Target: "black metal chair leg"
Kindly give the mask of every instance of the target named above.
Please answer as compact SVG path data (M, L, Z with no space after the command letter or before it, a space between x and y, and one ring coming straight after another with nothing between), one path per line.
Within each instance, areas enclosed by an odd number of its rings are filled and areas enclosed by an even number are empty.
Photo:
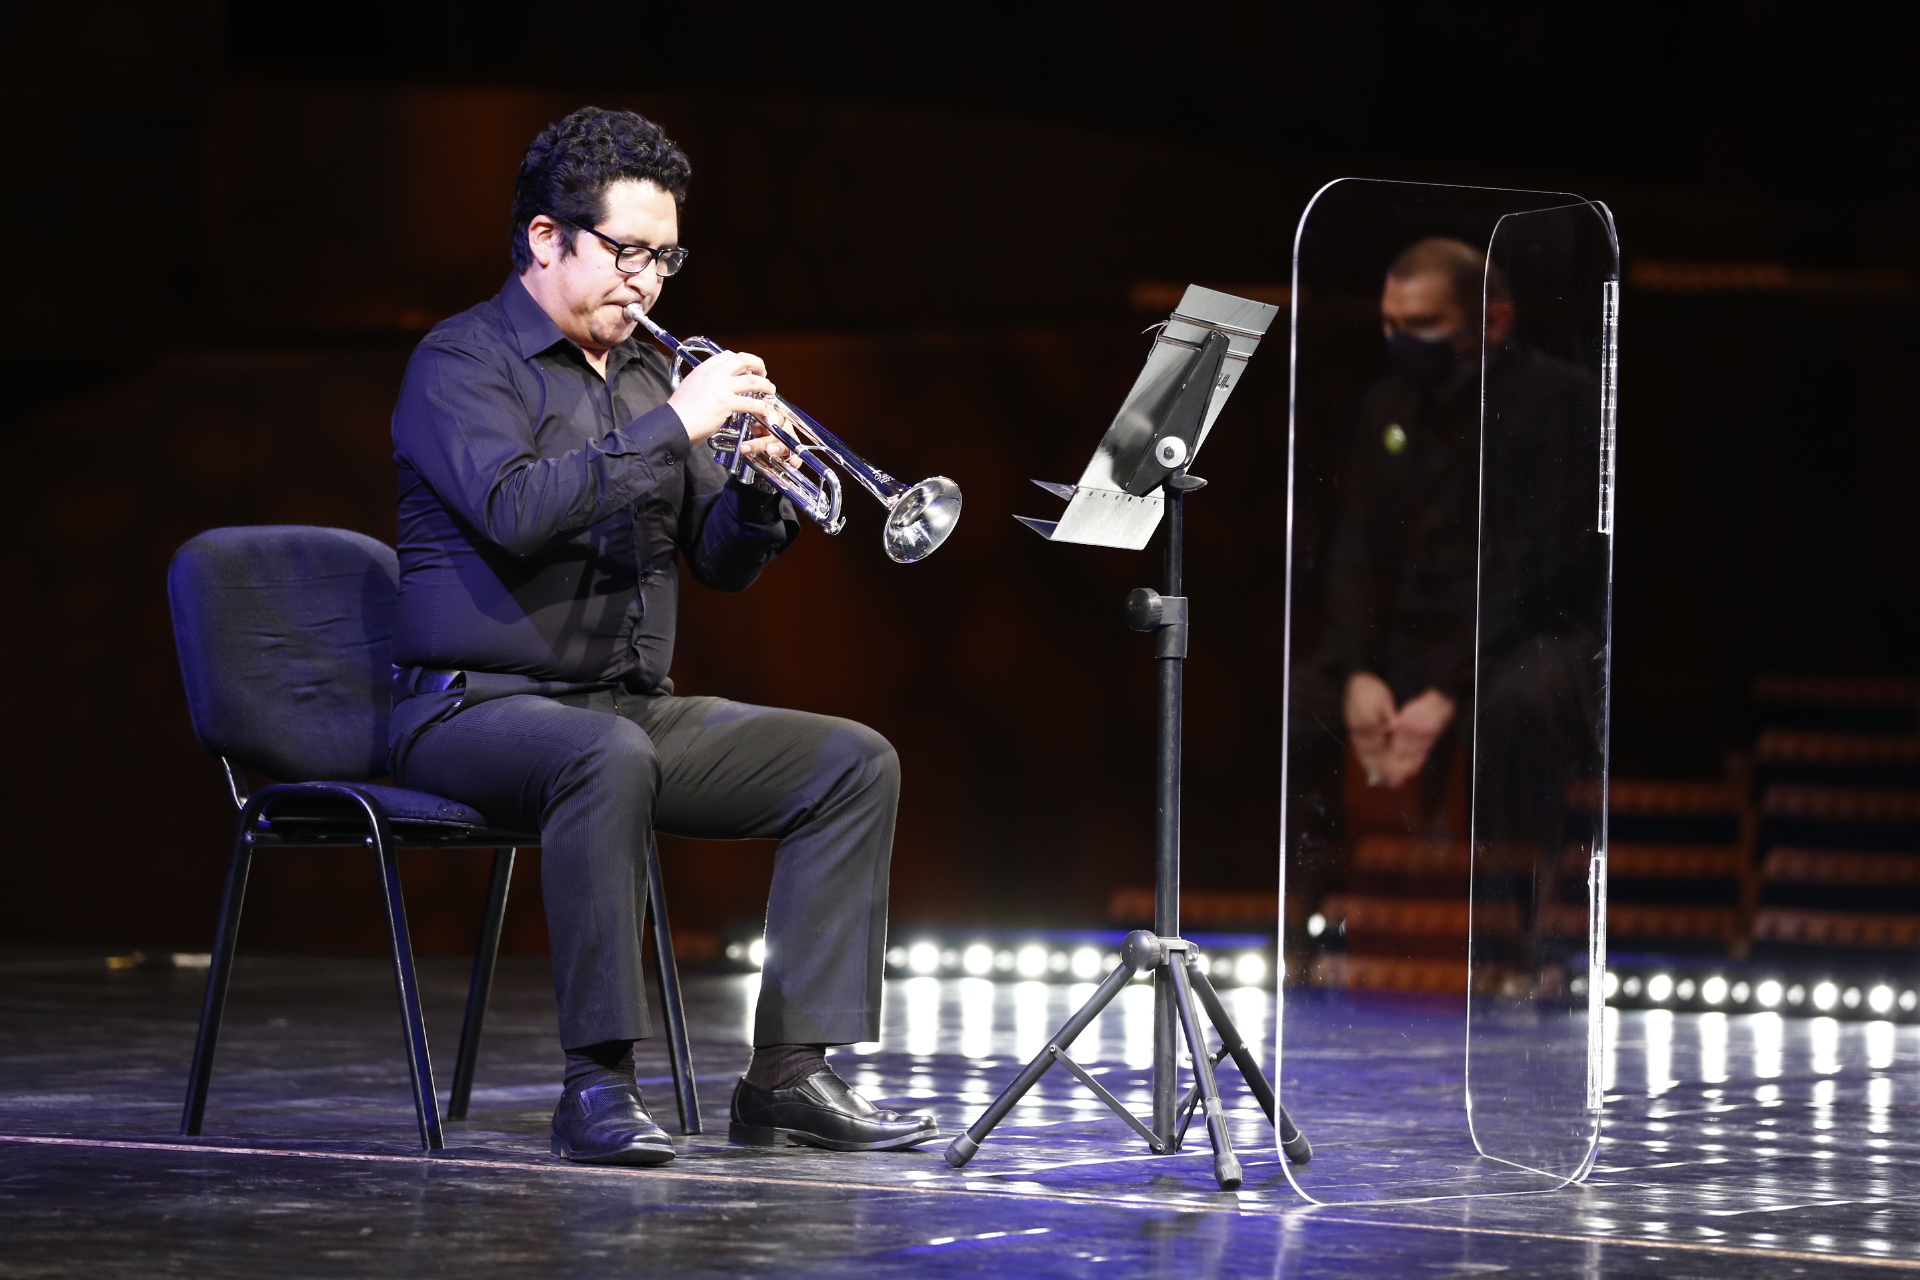
M656 844L650 834L646 849L648 906L652 921L652 939L659 973L671 1064L683 1134L694 1135L703 1133L689 1043L684 1006L665 905L664 890Z
M442 1150L444 1143L414 960L404 911L398 854L385 820L368 809L376 833L368 842L378 855L395 975L402 1015L403 1032L422 1144L426 1150Z
M494 974L515 854L514 848L495 849L488 900L474 962L447 1112L448 1120L463 1120L467 1117L479 1046Z
M243 810L233 849L214 943L189 1078L189 1087L182 1115L180 1132L184 1136L196 1136L201 1133L211 1074L229 985L252 853L250 830L255 814L250 806Z

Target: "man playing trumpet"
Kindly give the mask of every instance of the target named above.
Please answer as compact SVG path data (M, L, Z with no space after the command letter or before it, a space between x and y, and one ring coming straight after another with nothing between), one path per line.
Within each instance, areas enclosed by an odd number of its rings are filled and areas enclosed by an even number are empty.
M674 1158L672 1140L649 1117L634 1076L632 1043L648 1035L638 911L653 830L699 838L779 838L751 1063L732 1097L732 1140L866 1150L908 1147L938 1135L932 1117L875 1110L827 1067L826 1046L877 1039L899 760L881 736L849 720L675 693L670 679L680 557L706 586L743 591L799 533L795 512L767 482L730 479L706 444L736 414L767 418L773 386L757 356L730 352L699 363L672 389L664 355L635 337L628 304L650 308L687 258L677 227L691 169L657 125L633 113L583 108L542 133L527 152L514 189L511 275L496 297L438 325L413 353L392 424L400 481L392 768L399 784L467 802L499 823L538 829L566 1085L552 1123L554 1154L589 1163L656 1164ZM763 435L742 446L778 460L783 449Z

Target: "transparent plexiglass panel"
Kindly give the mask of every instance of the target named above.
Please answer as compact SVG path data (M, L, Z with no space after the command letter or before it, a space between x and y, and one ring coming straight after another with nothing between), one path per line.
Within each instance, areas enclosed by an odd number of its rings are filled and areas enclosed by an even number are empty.
M1617 255L1606 211L1570 195L1346 180L1322 190L1301 220L1295 255L1283 819L1282 987L1277 1087L1316 1155L1288 1174L1309 1199L1340 1202L1548 1190L1585 1175L1598 1140L1599 928L1592 927L1604 890L1612 401Z

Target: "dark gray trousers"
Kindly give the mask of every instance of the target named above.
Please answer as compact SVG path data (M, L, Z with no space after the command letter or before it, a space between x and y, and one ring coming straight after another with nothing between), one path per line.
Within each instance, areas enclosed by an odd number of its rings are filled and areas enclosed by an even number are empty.
M562 1046L575 1048L650 1034L641 963L640 912L645 892L644 855L653 830L704 839L773 838L780 840L767 912L765 960L753 1044L846 1043L878 1039L891 847L899 789L898 757L882 736L849 720L705 697L641 696L603 692L556 698L516 694L475 705L423 730L405 753L399 784L464 801L504 824L538 828L542 841L542 886L548 922Z

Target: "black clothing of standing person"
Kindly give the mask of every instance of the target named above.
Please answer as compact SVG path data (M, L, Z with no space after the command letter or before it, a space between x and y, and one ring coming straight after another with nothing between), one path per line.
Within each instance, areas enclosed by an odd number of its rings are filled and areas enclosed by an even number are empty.
M1484 842L1553 844L1572 763L1597 730L1591 721L1595 642L1582 558L1568 542L1579 462L1561 455L1578 436L1568 426L1592 417L1597 390L1575 367L1515 338L1517 314L1500 269L1466 242L1436 237L1413 243L1396 257L1384 280L1379 313L1390 369L1360 400L1331 512L1321 633L1312 657L1294 672L1294 771L1303 823L1296 840L1337 840L1344 800L1343 753L1350 747L1370 787L1397 787L1419 780L1426 810L1438 814L1463 716L1477 711L1472 732L1483 777L1495 780L1476 809Z
M734 352L704 361L671 389L664 355L636 338L626 305L652 306L687 256L677 232L690 166L658 126L633 113L583 108L542 133L527 153L514 190L513 273L496 297L435 327L413 354L392 423L401 489L392 764L398 783L464 801L504 824L538 828L566 1084L553 1121L553 1152L576 1161L650 1165L674 1158L673 1144L648 1115L634 1076L632 1042L650 1034L639 946L645 857L654 830L705 838L779 838L752 1060L732 1099L732 1140L869 1150L910 1146L938 1135L932 1117L875 1110L826 1066L824 1047L878 1038L888 876L899 779L898 757L879 734L847 720L675 693L669 677L681 556L703 584L741 591L798 535L796 515L772 488L728 478L705 443L734 414L766 418L772 385L758 357ZM745 447L780 455L779 444L762 434Z

